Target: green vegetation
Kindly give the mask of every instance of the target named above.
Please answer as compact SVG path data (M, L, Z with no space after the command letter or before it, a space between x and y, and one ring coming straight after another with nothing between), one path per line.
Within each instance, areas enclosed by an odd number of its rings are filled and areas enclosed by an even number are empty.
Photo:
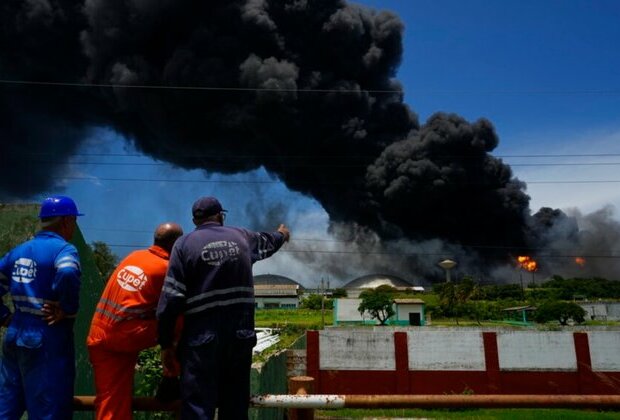
M591 299L620 299L620 281L614 280L609 280L597 277L591 278L576 278L566 279L556 275L551 280L544 283L542 288L554 290L556 294L554 298L562 300L571 300L578 296L582 296Z
M438 284L434 286L432 294L424 294L419 297L425 301L427 313L431 314L433 324L447 323L450 317L456 325L461 325L461 319L476 321L476 325L487 325L507 318L504 309L517 306L531 306L537 308L535 320L540 323L554 323L558 325L566 325L571 321L577 324L596 325L619 324L612 321L585 321L586 312L577 304L571 301L576 297L586 298L590 300L606 299L607 300L620 299L620 282L598 278L584 279L566 279L556 276L540 285L532 284L525 290L516 284L480 286L467 277L459 282Z
M568 321L571 320L578 324L582 324L585 320L586 311L582 307L577 304L572 302L553 301L543 302L537 309L535 316L536 322L543 323L551 321L558 321L562 325L568 325Z
M333 309L333 299L326 298L322 295L318 294L311 294L301 300L300 304L300 308L306 309L319 310L323 307L326 309Z
M135 388L134 393L138 396L154 396L161 380L162 376L162 367L160 359L160 346L148 349L141 352L138 359L135 380ZM158 419L163 420L171 420L175 418L174 413L160 412L134 412L133 417L136 420Z
M322 321L321 310L299 309L256 309L255 323L257 327L276 328L283 328L292 325L306 329L321 329ZM325 310L325 325L331 325L333 322L333 310Z
M0 204L0 225L3 229L0 229L0 256L2 256L11 249L23 242L33 237L39 226L39 220L36 216L39 206L37 205L22 205Z
M385 325L387 320L395 314L393 307L393 302L395 289L387 285L382 285L372 289L368 289L361 292L359 296L361 300L358 310L361 314L368 312L372 318L378 320L381 325Z
M332 290L332 297L335 298L343 298L347 297L347 293L346 289L342 288L336 288Z
M111 249L106 243L99 241L91 242L91 247L97 269L101 278L106 282L108 278L112 273L116 267L119 261L119 257L112 253Z

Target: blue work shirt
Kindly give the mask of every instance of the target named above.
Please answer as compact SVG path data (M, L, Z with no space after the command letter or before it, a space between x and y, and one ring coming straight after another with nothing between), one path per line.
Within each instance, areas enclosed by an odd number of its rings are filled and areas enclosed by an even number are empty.
M237 330L254 330L254 296L252 266L255 262L268 257L275 253L284 243L284 235L279 232L254 232L242 228L223 226L216 222L209 222L199 226L192 232L179 238L176 242L171 254L168 270L159 302L157 312L159 323L159 342L164 349L173 343L174 329L177 317L184 314L183 339L189 340L207 330L221 331L223 329L233 332Z
M81 272L78 253L75 247L66 241L59 235L50 231L39 231L33 239L22 244L7 253L0 261L0 298L9 292L15 308L7 333L7 338L15 339L18 346L37 348L42 344L43 336L48 336L53 330L72 330L73 322L72 318L77 313L79 305L80 276ZM68 317L50 328L43 319L42 307L44 303L58 303ZM0 322L4 321L10 314L9 308L0 301ZM62 337L68 337L65 331Z

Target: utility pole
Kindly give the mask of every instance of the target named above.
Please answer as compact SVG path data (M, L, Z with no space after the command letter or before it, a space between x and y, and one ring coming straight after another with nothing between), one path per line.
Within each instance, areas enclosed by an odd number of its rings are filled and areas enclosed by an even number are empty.
M325 307L324 303L325 297L325 286L323 276L321 279L320 293L321 295L321 329L324 329L325 321Z

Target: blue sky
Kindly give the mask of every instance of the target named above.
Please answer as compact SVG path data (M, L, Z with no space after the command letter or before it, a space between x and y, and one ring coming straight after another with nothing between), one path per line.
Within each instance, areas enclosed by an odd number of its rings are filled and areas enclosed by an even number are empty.
M418 115L422 123L436 111L455 112L470 120L485 117L492 121L500 137L500 145L494 153L512 165L516 176L527 182L533 212L542 206L591 212L607 205L620 207L620 183L590 181L620 181L620 156L620 47L620 1L552 0L528 1L365 0L358 3L395 12L405 24L403 61L397 76L404 86L405 100ZM297 249L327 250L335 246L327 233L327 215L316 201L290 191L263 171L227 176L196 171L184 171L141 155L133 149L130 142L104 127L94 130L70 165L64 193L73 196L86 216L79 221L87 241L102 240L112 245L115 253L122 257L134 248L149 245L155 224L168 220L177 221L187 230L192 229L190 210L192 202L201 195L217 195L230 211L227 223L266 230L275 228L280 220L269 220L270 226L257 226L252 217L270 207L292 228L294 242L288 245L290 251ZM302 263L285 252L255 266L255 272L288 275L309 286L315 285L326 274L318 261ZM339 283L367 273L349 266ZM548 181L589 181L585 183L558 184Z

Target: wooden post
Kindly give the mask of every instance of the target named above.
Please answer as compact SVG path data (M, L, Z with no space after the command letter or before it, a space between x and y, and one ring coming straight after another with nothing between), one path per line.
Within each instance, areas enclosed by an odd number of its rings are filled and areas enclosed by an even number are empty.
M313 393L314 383L314 378L307 376L297 376L289 378L288 384L289 394L300 395L307 395ZM314 420L314 409L293 409L288 410L288 420Z

